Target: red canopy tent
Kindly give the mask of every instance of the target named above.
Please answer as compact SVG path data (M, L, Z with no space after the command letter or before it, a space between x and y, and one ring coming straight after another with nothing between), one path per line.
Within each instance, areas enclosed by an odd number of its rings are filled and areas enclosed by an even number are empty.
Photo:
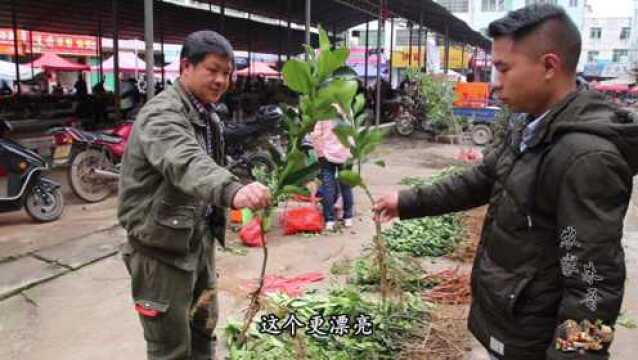
M87 71L91 68L87 65L74 62L63 58L53 53L44 53L41 57L33 61L33 68L41 68L46 71L59 71L64 72Z
M259 75L267 77L279 77L280 73L270 67L266 64L262 62L252 62L250 68L248 67L236 72L237 76L242 76Z
M597 84L592 86L594 90L600 91L603 92L618 92L616 93L626 92L630 89L627 85L619 84Z

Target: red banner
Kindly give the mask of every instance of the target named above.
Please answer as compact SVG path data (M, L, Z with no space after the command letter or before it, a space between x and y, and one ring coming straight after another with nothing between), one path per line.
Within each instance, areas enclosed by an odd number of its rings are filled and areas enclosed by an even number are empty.
M62 55L90 56L96 54L97 41L95 37L91 36L73 35L60 34L34 31L18 30L18 52L20 55L29 54L31 50L30 35L33 41L33 53L38 54L45 52L51 52ZM0 28L0 54L10 55L14 55L13 30L9 28Z

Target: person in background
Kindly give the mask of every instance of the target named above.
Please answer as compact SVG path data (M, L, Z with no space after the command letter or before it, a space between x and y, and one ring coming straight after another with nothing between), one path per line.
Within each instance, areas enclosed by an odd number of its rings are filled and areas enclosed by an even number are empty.
M352 188L348 185L337 180L337 173L351 156L350 152L339 140L333 131L336 120L325 120L317 122L311 135L312 143L320 164L320 178L322 183L320 188L325 225L325 229L329 231L335 231L337 218L335 212L335 203L340 193L343 201L343 219L345 228L353 226L353 209L354 205L353 192Z

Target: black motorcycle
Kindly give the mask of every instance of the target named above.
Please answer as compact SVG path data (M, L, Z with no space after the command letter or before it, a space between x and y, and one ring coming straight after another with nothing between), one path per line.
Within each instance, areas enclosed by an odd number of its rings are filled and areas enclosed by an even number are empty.
M281 143L281 119L283 115L282 110L276 105L261 106L254 116L241 122L225 122L224 137L228 169L241 179L248 182L254 180L253 169L261 168L268 173L274 171L276 166L271 154L276 151L279 155L283 154L284 144Z
M5 176L0 177L0 212L18 211L24 207L27 213L35 220L39 222L48 222L56 220L64 213L64 200L59 184L54 181L43 176L43 172L49 170L46 162L40 155L9 139L5 138L5 134L13 129L7 121L0 120L0 169Z

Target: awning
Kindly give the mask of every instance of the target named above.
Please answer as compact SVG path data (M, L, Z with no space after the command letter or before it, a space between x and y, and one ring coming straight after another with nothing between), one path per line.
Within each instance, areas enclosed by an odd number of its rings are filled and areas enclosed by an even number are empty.
M400 17L406 19L415 24L419 24L420 19L424 26L441 34L445 34L447 29L450 39L487 49L492 45L490 41L439 4L432 0L386 0L385 17ZM340 32L355 26L378 18L378 1L360 0L312 0L311 21L313 26L321 25L327 30ZM234 9L285 21L289 19L293 22L299 24L305 24L305 1L289 1L290 9L285 1L249 0L235 0L231 2L223 0L195 0L204 3L209 3L220 6L225 4Z
M241 70L236 72L237 76L261 75L267 77L279 77L280 73L270 67L266 64L262 62L252 62L250 68L247 67Z
M220 31L223 17L224 28L223 33L229 40L235 49L263 53L286 53L287 28L250 20L244 18L226 17L196 8L181 6L161 1L154 1L155 42L159 42L163 39L165 43L182 43L186 36L195 31L206 29ZM113 37L114 32L113 9L113 0L20 0L15 2L17 27L21 29L66 34L88 35L96 36L100 27L103 37ZM118 5L118 23L120 39L144 39L144 0L119 0ZM0 1L0 28L12 28L11 1ZM303 53L304 32L292 29L290 40L291 54ZM316 45L318 37L313 34L312 39L313 46Z
M593 86L593 89L598 91L605 92L626 92L629 90L629 86L620 84L597 84Z
M134 54L135 53L126 52L119 52L119 70L122 72L146 72L146 63ZM106 60L102 64L102 68L104 72L113 72L114 66L114 57L112 56ZM93 66L92 69L94 70L98 70L100 66ZM159 71L156 67L154 71Z
M89 66L84 64L80 64L63 58L55 54L51 53L44 53L41 57L33 61L33 68L41 68L46 71L59 71L63 72L84 71L90 70Z
M7 61L0 60L0 78L8 80L16 80L15 63ZM30 65L19 65L20 76L20 80L30 80L32 77L32 70ZM43 71L40 69L34 69L33 74L36 75Z

